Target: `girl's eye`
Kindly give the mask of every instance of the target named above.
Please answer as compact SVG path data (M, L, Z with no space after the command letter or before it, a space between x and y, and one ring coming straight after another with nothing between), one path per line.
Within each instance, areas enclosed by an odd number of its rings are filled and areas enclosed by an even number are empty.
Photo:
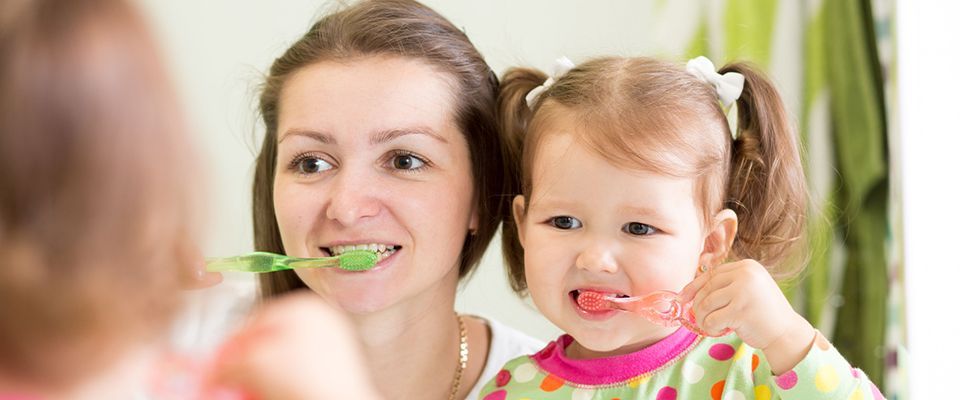
M629 234L639 236L650 235L656 232L656 228L654 228L646 224L635 222L631 222L623 225L623 231Z
M550 219L549 224L559 229L563 230L567 230L574 229L582 227L582 223L577 219L573 217L567 216L558 216Z
M426 164L423 159L422 159L412 154L399 153L392 160L392 167L399 170L417 170L421 168Z
M320 158L311 156L305 156L294 161L296 171L302 174L313 174L325 171L331 169L332 165L326 161Z

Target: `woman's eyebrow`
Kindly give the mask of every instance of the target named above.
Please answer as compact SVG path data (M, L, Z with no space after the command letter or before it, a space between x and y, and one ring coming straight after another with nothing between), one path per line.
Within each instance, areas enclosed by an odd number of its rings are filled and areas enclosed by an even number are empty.
M327 133L318 131L303 129L291 128L279 136L278 143L283 142L287 138L291 136L303 136L320 142L324 144L336 144L336 141L333 136Z
M412 128L391 129L378 132L371 137L370 142L372 145L385 143L407 135L425 135L445 144L448 143L447 139L439 135L432 129L428 127L414 127Z

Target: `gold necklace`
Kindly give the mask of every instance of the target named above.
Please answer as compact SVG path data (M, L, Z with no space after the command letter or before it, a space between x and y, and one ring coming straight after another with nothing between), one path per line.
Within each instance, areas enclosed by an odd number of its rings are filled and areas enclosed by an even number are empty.
M459 360L456 368L449 400L455 400L460 387L463 373L467 366L469 353L467 337L467 332L465 323L462 317L458 313L456 316L459 326L460 343L459 348Z

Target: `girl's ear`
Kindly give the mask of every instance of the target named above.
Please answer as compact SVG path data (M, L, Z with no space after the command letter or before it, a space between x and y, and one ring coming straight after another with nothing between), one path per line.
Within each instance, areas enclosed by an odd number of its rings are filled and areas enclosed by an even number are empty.
M523 223L525 216L525 199L523 195L517 195L513 200L513 210L512 214L514 219L514 223L516 227L518 235L517 236L522 247L524 245L525 235L525 227Z
M730 209L723 209L714 216L711 227L704 240L703 249L700 256L700 265L709 267L719 265L726 261L728 255L731 248L737 232L738 220L736 213Z

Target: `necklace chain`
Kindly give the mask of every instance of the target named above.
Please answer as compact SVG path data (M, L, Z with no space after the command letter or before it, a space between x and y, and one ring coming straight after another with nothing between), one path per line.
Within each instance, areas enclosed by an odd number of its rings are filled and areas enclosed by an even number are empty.
M463 373L467 366L469 354L466 325L462 317L458 314L456 314L459 327L460 344L459 345L459 358L453 379L451 392L448 400L456 400L461 384Z

